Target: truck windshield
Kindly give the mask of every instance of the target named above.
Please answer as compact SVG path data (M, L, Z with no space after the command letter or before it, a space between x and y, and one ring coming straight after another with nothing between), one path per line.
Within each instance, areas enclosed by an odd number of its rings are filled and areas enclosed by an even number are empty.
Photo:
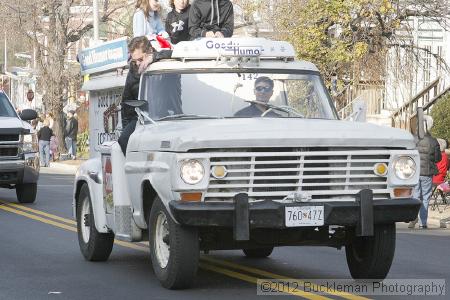
M141 99L147 100L149 105L148 110L150 117L156 120L167 120L177 118L181 119L188 118L250 118L259 117L282 118L309 118L336 119L330 99L324 86L318 75L312 74L248 73L238 73L180 73L146 74L143 79L141 91Z
M8 99L4 93L0 92L0 117L16 117L16 113L15 113L14 109Z

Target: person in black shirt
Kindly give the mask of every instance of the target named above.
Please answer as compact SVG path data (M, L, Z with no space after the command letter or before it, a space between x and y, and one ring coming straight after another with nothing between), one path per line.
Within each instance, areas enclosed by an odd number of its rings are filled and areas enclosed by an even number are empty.
M49 167L50 153L50 140L53 135L53 131L49 127L49 122L46 118L46 120L44 120L43 125L39 131L38 132L39 147L40 161L40 166L45 167Z
M266 103L268 103L273 94L274 82L270 78L265 76L260 76L255 81L255 86L254 90L255 96L255 101ZM255 103L251 103L250 105L236 112L233 116L240 117L260 117L264 112L268 110L266 106L259 104ZM281 116L271 110L264 116L271 117L279 117Z
M75 160L76 159L77 149L77 144L78 126L78 122L74 115L76 111L72 110L67 113L67 119L64 128L64 135L66 147L70 156L70 158Z
M178 42L191 40L190 39L188 23L189 17L189 12L190 6L188 0L171 0L170 3L173 11L169 12L166 19L165 28L169 35L173 44L177 44Z
M195 0L189 12L189 32L192 40L203 37L214 38L232 37L234 29L234 15L233 4L228 0Z
M122 95L121 110L122 126L123 130L118 140L118 142L125 156L128 142L131 135L135 129L137 120L137 116L134 108L124 103L125 101L132 100L139 100L139 86L141 74L144 73L148 66L153 62L166 58L170 58L173 50L165 50L158 52L155 51L151 45L150 41L144 36L133 38L128 45L128 49L131 56L130 67L126 80L124 89Z

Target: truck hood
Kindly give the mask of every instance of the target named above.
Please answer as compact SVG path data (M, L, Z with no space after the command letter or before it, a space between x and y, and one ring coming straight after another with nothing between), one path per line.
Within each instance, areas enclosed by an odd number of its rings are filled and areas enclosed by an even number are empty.
M335 146L358 147L379 147L415 149L414 137L405 130L364 123L335 120L280 118L232 118L230 119L214 119L162 121L155 125L137 126L136 133L130 138L129 150L137 149L153 151L166 151L185 152L193 149L216 148L267 147L298 147L319 146L328 147Z
M0 134L19 134L23 132L24 131L28 131L32 128L31 125L24 121L16 117L0 117Z

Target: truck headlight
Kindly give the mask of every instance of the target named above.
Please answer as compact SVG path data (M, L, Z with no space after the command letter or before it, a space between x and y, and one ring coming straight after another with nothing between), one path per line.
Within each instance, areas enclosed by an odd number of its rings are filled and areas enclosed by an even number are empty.
M400 179L405 180L411 179L414 175L416 172L416 164L414 160L411 157L407 156L401 156L394 161L393 167L395 175Z
M186 183L189 184L193 185L198 183L203 179L205 172L203 165L197 160L193 159L189 159L182 162L180 168L180 172L182 180Z
M37 135L36 133L33 133L29 134L25 134L21 135L22 151L24 153L34 152L38 152L38 140Z

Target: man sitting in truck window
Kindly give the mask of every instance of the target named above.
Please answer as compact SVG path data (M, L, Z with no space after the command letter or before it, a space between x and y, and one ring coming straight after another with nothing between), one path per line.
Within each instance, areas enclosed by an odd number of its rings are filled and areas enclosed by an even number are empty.
M265 76L260 76L255 81L255 89L254 87L255 101L263 103L268 103L273 94L274 83L273 80ZM264 112L268 110L268 108L262 104L255 103L251 103L250 105L238 111L233 115L236 117L258 117L263 116ZM271 117L279 117L281 116L271 110L264 116Z
M126 154L126 149L129 138L134 131L136 126L137 118L134 108L127 105L124 102L128 100L138 100L139 94L139 88L140 76L152 62L165 58L170 58L172 53L171 49L159 52L154 51L149 40L144 36L132 38L128 46L128 47L131 58L129 71L126 80L124 89L122 95L121 111L122 121L122 126L123 130L118 140L118 142L124 154Z

